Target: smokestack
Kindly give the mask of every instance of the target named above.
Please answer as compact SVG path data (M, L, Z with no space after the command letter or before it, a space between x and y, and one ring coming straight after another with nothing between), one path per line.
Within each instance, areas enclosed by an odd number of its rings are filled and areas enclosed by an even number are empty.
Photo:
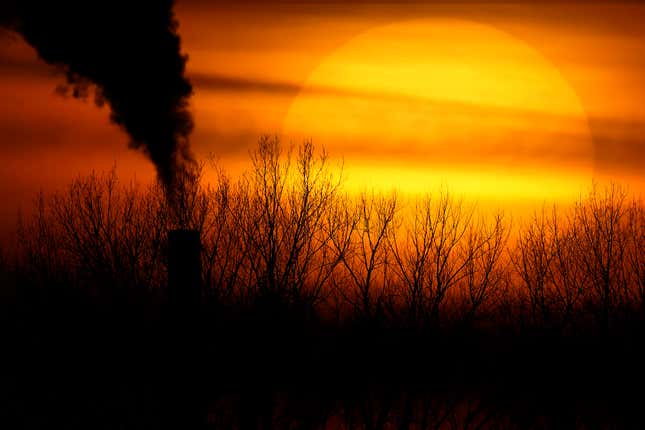
M200 234L198 230L179 229L169 231L168 242L168 296L171 306L179 309L188 311L199 307L201 300L201 247Z
M173 365L169 370L168 379L171 396L171 401L166 411L169 415L164 418L168 424L167 428L184 429L204 428L206 417L200 374L203 364L198 359L203 356L202 346L202 334L200 321L201 285L201 262L200 258L201 244L199 231L187 229L175 229L168 232L168 309L169 313L167 321L169 325L168 335L169 345L174 354Z

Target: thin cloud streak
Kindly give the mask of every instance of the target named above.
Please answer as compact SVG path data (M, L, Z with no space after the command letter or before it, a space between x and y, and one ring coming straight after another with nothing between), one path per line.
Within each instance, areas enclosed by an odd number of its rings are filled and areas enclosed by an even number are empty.
M248 93L258 93L286 97L295 97L301 94L305 95L356 98L414 104L422 104L438 111L451 110L481 118L521 118L533 121L551 121L564 122L579 119L560 114L497 106L490 106L427 98L385 92L367 91L328 86L304 86L294 82L264 80L217 74L192 73L190 77L198 91L202 90L217 92ZM638 173L645 162L645 140L643 136L645 121L637 118L631 119L596 116L591 116L586 119L591 131L594 150L594 162L596 169L605 170L621 168ZM570 133L565 130L560 133L553 133L554 140L577 141L586 137ZM553 154L531 154L538 159L547 159L563 155L565 159L577 156L557 149ZM350 153L354 151L360 152L364 149L362 145L358 144L345 148ZM504 156L498 152L497 157Z
M189 76L191 80L199 90L227 92L251 92L262 93L288 97L304 94L316 96L326 96L356 98L369 100L404 103L416 105L421 104L431 108L442 109L450 108L460 112L481 116L502 116L507 117L520 115L538 120L559 119L575 119L564 115L546 112L489 105L484 105L441 99L434 99L398 93L379 91L370 91L339 87L302 85L291 82L263 80L215 74L190 73Z

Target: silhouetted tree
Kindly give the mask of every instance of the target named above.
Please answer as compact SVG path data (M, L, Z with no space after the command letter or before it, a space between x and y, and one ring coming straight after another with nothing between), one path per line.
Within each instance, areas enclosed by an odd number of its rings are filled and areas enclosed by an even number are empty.
M625 269L629 284L631 287L633 298L639 307L638 311L641 315L645 315L645 206L642 201L633 200L628 209L625 231L627 243L626 242L625 259L626 266Z
M339 286L341 293L359 315L369 321L378 315L382 316L384 301L388 293L387 286L389 281L388 264L388 250L387 238L391 231L397 208L397 199L395 194L389 197L364 193L359 196L357 205L353 208L355 219L350 219L349 241L349 246L343 248L345 241L335 241L346 275L347 284Z
M417 204L411 216L410 224L404 228L404 238L398 238L393 234L390 245L396 265L396 274L401 283L405 306L412 324L435 328L440 325L447 303L448 294L469 276L468 270L472 268L476 254L481 246L474 234L469 238L475 242L465 240L473 219L473 209L466 207L462 201L453 199L447 192L443 192L435 203L431 197L427 197ZM472 275L470 286L475 294L475 279ZM478 297L473 297L476 301L480 301Z
M628 287L623 264L627 243L627 238L625 232L625 225L627 208L625 191L614 184L600 190L596 184L586 199L575 206L573 226L576 232L577 244L581 248L578 255L585 271L588 274L591 294L590 305L597 309L597 316L598 322L604 329L609 329L618 307L628 304L627 292Z
M502 213L497 213L492 220L481 218L475 223L471 224L467 233L462 251L464 260L466 276L460 289L461 293L456 299L458 301L457 306L463 308L459 319L462 324L471 325L477 322L480 312L487 311L491 317L490 312L494 312L491 296L494 300L509 276L509 268L504 253L510 232L509 228L506 224Z
M337 227L327 215L335 203L340 177L335 177L327 167L327 157L324 152L317 157L311 142L306 142L300 147L295 164L291 158L291 150L282 158L283 153L278 139L266 136L260 140L257 150L251 153L252 169L240 185L241 208L236 227L240 229L243 241L248 244L246 257L247 283L261 296L285 299L288 303L312 304L320 298L323 286L339 261L334 251L331 238Z

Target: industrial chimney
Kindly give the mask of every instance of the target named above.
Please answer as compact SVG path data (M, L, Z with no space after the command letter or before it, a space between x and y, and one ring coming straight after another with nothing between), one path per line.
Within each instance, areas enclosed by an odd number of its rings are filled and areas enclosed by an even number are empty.
M201 249L200 234L198 230L179 229L169 231L168 242L168 298L172 307L187 311L198 308L201 301L201 258L200 253Z
M170 401L166 413L167 428L180 429L192 429L203 428L207 413L201 383L199 357L204 356L201 348L203 341L200 321L201 309L201 244L199 230L177 229L168 231L168 325L169 354L173 354L172 367L168 368L167 380L169 385Z

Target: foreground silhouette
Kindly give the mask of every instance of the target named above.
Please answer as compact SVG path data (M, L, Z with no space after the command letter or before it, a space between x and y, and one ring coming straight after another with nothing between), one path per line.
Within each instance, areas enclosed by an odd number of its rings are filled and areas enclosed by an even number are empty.
M2 324L6 364L3 369L2 420L19 428L363 428L367 429L568 428L642 427L645 297L645 209L618 187L595 188L570 210L544 210L513 232L502 214L486 216L445 192L404 205L396 196L365 194L353 199L342 192L342 181L308 142L297 149L296 159L285 157L277 139L263 138L252 155L253 169L236 184L221 174L213 185L186 184L182 216L169 209L159 188L120 184L114 173L77 179L64 193L38 199L34 215L21 220L16 249L6 250L2 262ZM191 266L189 254L174 251L167 232L179 227L199 232L202 260ZM201 270L201 280L191 274L173 275L172 260ZM182 294L201 283L201 296Z

